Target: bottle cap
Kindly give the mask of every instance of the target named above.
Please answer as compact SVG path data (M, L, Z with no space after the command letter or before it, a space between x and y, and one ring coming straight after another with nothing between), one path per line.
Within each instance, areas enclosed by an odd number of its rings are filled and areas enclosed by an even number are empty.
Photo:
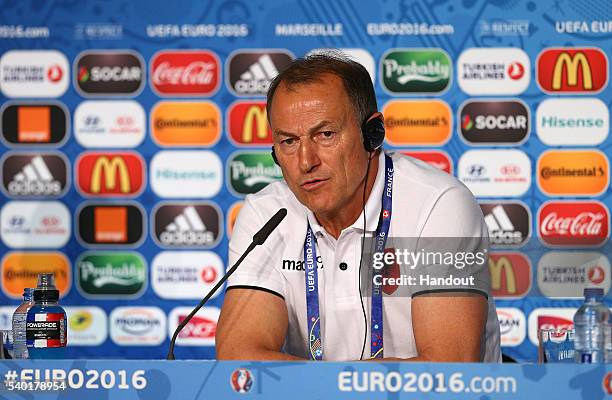
M604 292L603 288L585 288L584 291L584 296L585 298L602 297L604 296Z
M38 276L37 287L34 289L33 298L35 302L42 301L57 302L59 298L59 291L55 286L55 278L53 273L39 273Z

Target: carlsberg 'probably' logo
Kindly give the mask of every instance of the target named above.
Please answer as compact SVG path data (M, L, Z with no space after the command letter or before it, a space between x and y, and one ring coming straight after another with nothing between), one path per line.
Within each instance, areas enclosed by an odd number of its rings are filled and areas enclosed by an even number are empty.
M452 65L450 59L446 53L441 50L434 49L426 50L394 49L386 54L383 58L381 64L381 79L383 87L390 92L395 93L438 93L447 89L451 81L452 69Z
M136 253L129 252L123 253L116 253L101 252L97 253L88 253L82 256L77 262L78 280L78 285L84 295L88 297L134 297L141 293L146 287L146 281L147 273L144 259Z
M229 177L231 189L241 195L254 193L264 188L268 184L277 180L282 179L282 172L279 166L275 164L269 152L242 152L236 154L230 159L229 166Z

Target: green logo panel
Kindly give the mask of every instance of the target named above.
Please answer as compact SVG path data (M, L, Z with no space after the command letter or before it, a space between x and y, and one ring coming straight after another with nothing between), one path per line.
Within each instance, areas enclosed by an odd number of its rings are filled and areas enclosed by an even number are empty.
M447 89L450 84L452 75L452 64L448 55L441 50L407 50L396 50L386 53L381 62L381 78L383 87L390 92L395 93L439 93Z
M96 253L87 253L81 256L77 262L78 286L84 296L99 297L136 297L146 289L147 271L145 261L138 253L130 252L98 252Z
M282 179L282 172L279 166L275 164L271 156L270 152L241 152L235 154L229 159L228 166L228 172L227 174L230 187L236 194L243 195L255 193L262 189L270 183Z

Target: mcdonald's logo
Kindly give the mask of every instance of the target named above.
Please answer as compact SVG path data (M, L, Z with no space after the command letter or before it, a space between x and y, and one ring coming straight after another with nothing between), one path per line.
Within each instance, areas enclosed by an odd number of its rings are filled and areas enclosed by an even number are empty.
M531 266L527 257L521 253L511 252L503 253L491 253L489 257L489 267L491 279L491 292L495 298L518 298L523 297L529 292L531 285Z
M267 120L266 103L262 101L255 102L253 101L239 101L234 103L229 107L227 119L228 125L229 138L236 146L268 146L272 145L272 133Z
M596 48L551 48L545 50L539 55L537 63L537 80L539 85L544 92L553 93L598 93L607 86L608 76L608 60L604 52Z
M110 152L106 153L98 152L90 152L82 155L78 158L75 167L75 172L77 185L77 189L85 196L106 197L132 197L136 196L143 190L145 182L145 171L144 162L141 156L132 152Z

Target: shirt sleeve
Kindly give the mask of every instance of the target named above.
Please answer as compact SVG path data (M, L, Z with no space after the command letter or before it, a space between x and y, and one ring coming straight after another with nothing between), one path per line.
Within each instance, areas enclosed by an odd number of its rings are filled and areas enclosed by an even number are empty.
M281 272L275 267L281 254L273 249L278 249L283 239L277 228L263 244L255 247L253 251L247 256L228 280L227 290L235 288L247 288L269 292L282 298L286 298L286 284ZM258 214L250 196L247 196L243 205L237 217L229 245L229 257L228 270L236 262L251 243L254 235L273 214L263 216Z
M420 285L413 295L442 292L455 292L459 295L463 292L472 292L481 294L488 298L490 291L490 276L488 268L488 260L489 242L488 231L480 207L471 193L466 187L457 185L448 189L440 195L437 199L424 223L419 239L418 249L438 255L440 257L432 256L420 266L419 281L425 284ZM429 278L421 280L422 275Z

